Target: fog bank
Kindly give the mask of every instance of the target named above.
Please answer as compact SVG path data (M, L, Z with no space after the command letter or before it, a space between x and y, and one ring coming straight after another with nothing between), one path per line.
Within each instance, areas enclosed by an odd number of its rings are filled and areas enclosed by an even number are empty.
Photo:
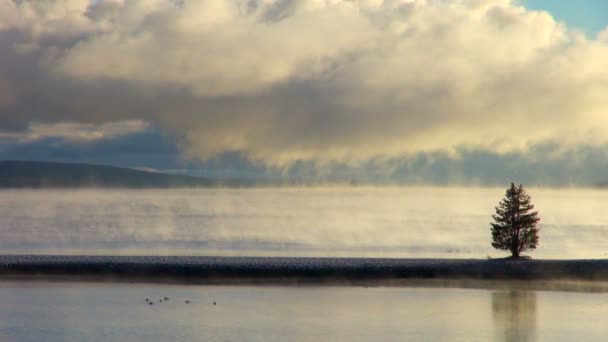
M473 258L502 257L507 255L490 247L490 221L495 207L504 194L504 189L495 188L357 187L330 187L324 188L209 189L187 190L40 190L0 191L0 232L3 236L0 253L31 254L247 255L290 256L340 256ZM608 193L603 191L568 189L556 190L533 188L528 190L540 215L540 246L531 255L535 258L604 258L607 252L605 240L608 236L608 214L604 209Z

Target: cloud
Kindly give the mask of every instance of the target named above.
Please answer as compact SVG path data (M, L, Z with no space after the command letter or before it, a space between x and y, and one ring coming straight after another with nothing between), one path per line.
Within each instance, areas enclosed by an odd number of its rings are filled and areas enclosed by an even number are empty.
M189 165L188 161L183 160L180 156L178 148L170 137L157 129L152 127L141 132L119 135L104 139L84 141L68 140L61 137L48 137L35 140L18 140L14 138L7 138L3 140L0 134L0 159L9 160L55 161L111 165L125 167L148 167L161 170L176 169L182 169Z
M516 2L504 0L457 0L453 1L397 0L212 0L186 1L152 0L112 1L59 0L47 2L31 1L5 1L0 6L0 117L4 130L22 129L33 121L50 123L77 122L97 125L112 121L145 120L175 135L186 156L205 159L235 150L267 165L291 165L298 160L354 162L422 153L454 153L466 149L502 154L529 151L532 146L557 141L566 150L582 145L600 146L608 142L608 68L608 43L605 31L592 40L554 20L548 13L527 10Z
M88 124L73 122L41 123L37 122L30 123L27 129L22 132L4 132L0 131L0 138L8 139L23 143L30 142L52 138L58 138L62 140L74 142L92 142L101 140L110 139L125 135L140 133L150 129L150 125L146 122L139 120L127 120L118 122L109 122L101 124Z

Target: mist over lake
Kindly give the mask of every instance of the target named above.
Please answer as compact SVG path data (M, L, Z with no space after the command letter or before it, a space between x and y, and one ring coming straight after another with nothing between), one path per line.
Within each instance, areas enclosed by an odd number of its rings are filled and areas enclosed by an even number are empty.
M289 256L328 256L480 258L507 256L491 247L489 225L495 206L504 194L504 188L365 187L329 187L323 188L181 189L159 190L0 190L0 254L86 254ZM608 252L608 211L604 209L608 201L608 191L586 189L551 189L531 188L529 192L540 215L540 245L531 255L535 258L604 258Z

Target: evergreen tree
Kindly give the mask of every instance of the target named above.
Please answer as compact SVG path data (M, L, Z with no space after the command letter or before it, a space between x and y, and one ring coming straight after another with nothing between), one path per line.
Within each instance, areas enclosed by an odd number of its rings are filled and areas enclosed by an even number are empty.
M497 249L510 251L514 258L520 257L521 253L526 251L535 249L537 247L539 240L537 224L540 220L537 211L531 211L535 208L531 202L531 198L526 192L521 184L517 187L513 182L506 191L505 198L504 197L496 208L496 214L492 216L495 222L491 224L492 242L492 246Z

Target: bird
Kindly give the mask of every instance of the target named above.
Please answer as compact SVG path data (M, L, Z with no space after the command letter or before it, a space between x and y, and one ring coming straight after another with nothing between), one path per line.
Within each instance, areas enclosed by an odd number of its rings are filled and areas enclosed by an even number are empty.
M188 304L191 302L188 300L186 300L185 303Z
M164 297L164 299L166 302L169 298L168 297Z
M213 303L214 307L216 304L215 300Z

